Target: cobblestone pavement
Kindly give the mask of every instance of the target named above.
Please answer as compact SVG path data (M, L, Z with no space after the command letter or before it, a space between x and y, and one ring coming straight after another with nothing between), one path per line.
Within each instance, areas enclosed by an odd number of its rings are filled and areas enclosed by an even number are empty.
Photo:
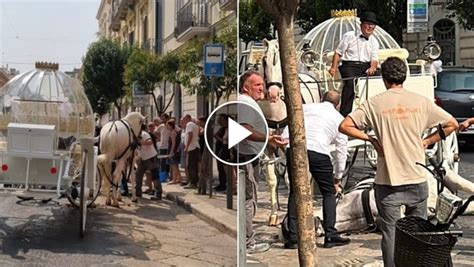
M269 195L267 192L267 185L263 182L259 182L258 208L258 212L254 221L257 234L257 239L271 243L271 249L265 253L255 254L247 256L248 266L298 266L298 255L297 250L289 250L283 249L283 243L279 237L280 227L273 227L267 226L268 218L270 211ZM383 266L381 256L380 245L381 235L374 233L368 234L350 235L351 242L348 246L336 247L329 249L322 248L323 238L318 238L318 256L321 266ZM452 252L455 267L456 266L474 266L474 224L473 215L459 217L457 223L463 227L464 236L460 238ZM461 147L461 155L462 161L460 165L460 174L464 177L474 182L474 146L469 147ZM356 179L367 175L371 171L367 163L360 159L358 159L355 165L355 171L354 176ZM286 212L287 196L288 196L286 186L282 185L279 189L279 198L281 206L281 211L279 212L280 220L283 218ZM314 202L317 208L321 207L320 199Z
M133 204L126 198L120 209L103 206L104 198L99 198L97 208L89 209L85 239L79 239L79 211L66 205L67 200L61 200L60 205L52 203L38 206L26 203L18 204L16 196L1 192L0 199L0 266L165 266L236 266L236 240L216 229L168 200L153 202L145 198L138 204Z

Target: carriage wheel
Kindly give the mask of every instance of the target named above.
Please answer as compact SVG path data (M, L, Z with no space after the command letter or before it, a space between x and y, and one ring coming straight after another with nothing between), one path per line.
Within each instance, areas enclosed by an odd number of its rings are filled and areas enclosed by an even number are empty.
M86 159L87 155L88 154L84 153L82 158L82 162L83 162L81 170L82 170L80 177L81 177L80 182L80 195L79 199L80 205L80 238L84 237L85 233L86 222L87 206L87 201L88 197L86 196L86 192L85 188L86 180L85 172L86 168Z
M67 197L70 203L75 207L80 208L80 192L82 188L82 167L83 157L80 156L80 150L76 146L80 147L79 143L75 143L71 145L70 154L70 165L68 174L72 180L71 187L67 192ZM100 193L102 182L100 172L100 170L97 165L96 169L96 173L94 181L94 188L86 188L85 192L86 198L87 207L90 207L95 201Z

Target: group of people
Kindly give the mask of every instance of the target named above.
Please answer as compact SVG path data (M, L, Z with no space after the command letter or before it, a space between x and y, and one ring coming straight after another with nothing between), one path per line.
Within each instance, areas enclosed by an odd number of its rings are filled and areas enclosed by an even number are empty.
M387 91L371 98L354 110L352 106L354 98L354 83L350 78L366 75L374 75L378 70L378 43L372 35L377 25L376 15L370 11L361 15L360 31L352 31L344 34L335 52L329 73L334 76L338 67L343 79L347 77L341 95L334 91L325 92L321 103L303 104L307 153L310 173L317 183L323 197L323 227L325 231L324 248L348 244L350 240L337 234L335 227L336 217L336 195L346 162L348 138L360 139L371 143L378 153L377 168L374 185L376 203L378 211L382 236L381 244L384 266L394 266L394 251L395 223L400 217L400 206L406 206L405 215L414 215L427 218L427 209L428 187L424 170L415 163L425 161L425 148L439 141L442 136L446 136L458 129L464 130L474 123L474 117L459 125L451 115L435 104L433 100L409 91L403 87L408 72L406 63L398 57L389 57L381 65L381 75ZM256 181L249 170L246 179L247 253L263 252L269 249L269 244L255 242L252 221L256 208ZM241 76L239 99L255 104L264 97L264 79L258 72L248 71ZM289 167L290 191L288 202L288 233L284 247L288 249L298 248L296 208L294 178ZM282 136L269 136L269 142L286 148L289 142L284 132ZM248 140L253 142L265 140L258 133L259 125L255 125ZM422 139L423 131L439 125L441 130ZM330 144L335 144L336 148L335 167L330 160ZM287 166L291 165L291 150L287 149ZM375 137L367 134L367 129L373 129Z
M139 157L136 172L136 192L138 197L142 197L143 193L152 195L151 200L161 200L162 196L161 180L169 180L169 184L179 184L186 189L199 189L200 183L199 184L201 165L201 159L205 149L204 132L204 128L206 121L206 117L201 117L194 119L189 115L185 115L179 120L166 114L162 114L159 118L155 118L154 120L143 126L139 140L138 157ZM225 114L220 114L218 117L219 130L215 133L216 143L216 148L222 158L227 158L231 155L227 148L227 119ZM219 183L215 188L216 191L222 191L226 190L227 178L227 171L222 163L218 162L219 178ZM122 193L127 196L128 192L126 176L124 175L122 182ZM145 184L149 188L142 193L143 180L146 176ZM181 174L180 167L185 170L185 178Z

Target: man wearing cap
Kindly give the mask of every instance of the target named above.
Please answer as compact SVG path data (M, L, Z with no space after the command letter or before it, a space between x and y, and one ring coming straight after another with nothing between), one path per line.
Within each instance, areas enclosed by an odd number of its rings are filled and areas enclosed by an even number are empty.
M375 13L367 11L360 16L361 23L360 30L354 31L350 31L344 34L340 42L335 51L329 73L333 76L335 75L341 58L343 63L339 67L340 74L343 79L348 78L348 80L344 80L344 84L342 92L340 113L345 117L351 112L354 98L354 80L349 78L358 77L366 75L372 75L376 72L378 61L379 43L372 35L378 22L377 21Z

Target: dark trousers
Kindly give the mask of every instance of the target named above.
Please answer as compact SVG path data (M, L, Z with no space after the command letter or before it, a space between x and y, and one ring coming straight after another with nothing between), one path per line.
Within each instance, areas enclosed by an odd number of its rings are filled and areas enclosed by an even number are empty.
M336 206L335 189L333 177L333 167L329 156L319 153L311 151L308 151L308 157L310 173L317 183L320 190L323 196L323 225L325 232L325 236L326 238L334 236L336 233L335 225L336 219ZM290 182L290 192L288 200L288 217L289 241L296 243L297 239L297 227L296 204L295 197L294 178L290 168L288 168L288 174ZM291 154L289 149L287 152L287 166L291 166Z
M419 184L397 186L379 185L375 184L374 189L375 197L382 235L381 245L384 265L386 267L394 267L395 231L395 226L398 219L400 219L401 215L400 209L403 204L406 208L405 213L406 216L411 215L421 217L426 219L427 215L428 184L426 182Z
M145 160L139 160L138 166L136 172L136 196L138 197L142 197L142 191L143 177L146 171L151 171L156 168L156 157L152 157L152 158ZM160 179L159 178L156 182L155 186L155 190L159 192L155 195L161 195L162 191L162 187Z
M370 63L354 62L343 62L339 69L342 79L349 78L354 78L364 76L366 75L366 70L370 67ZM345 117L352 111L353 103L355 95L354 90L354 79L344 80L343 90L341 96L341 102L340 113Z
M201 153L199 148L194 148L196 149L187 152L187 157L186 168L188 169L188 173L189 177L188 176L189 181L192 185L196 186L198 185L199 177L199 164Z
M218 186L222 188L226 188L227 183L227 179L226 166L225 164L219 161L217 161L218 174L219 178L219 184ZM219 157L224 160L228 160L229 158L229 149L223 147L219 150L218 155Z
M257 209L257 182L254 174L255 168L258 164L258 160L255 160L251 163L240 167L246 170L245 184L246 183L245 201L246 225L246 243L247 247L255 244L255 233L253 229L253 219L255 216ZM247 155L239 154L239 162L246 162L250 160L256 156L254 155Z

